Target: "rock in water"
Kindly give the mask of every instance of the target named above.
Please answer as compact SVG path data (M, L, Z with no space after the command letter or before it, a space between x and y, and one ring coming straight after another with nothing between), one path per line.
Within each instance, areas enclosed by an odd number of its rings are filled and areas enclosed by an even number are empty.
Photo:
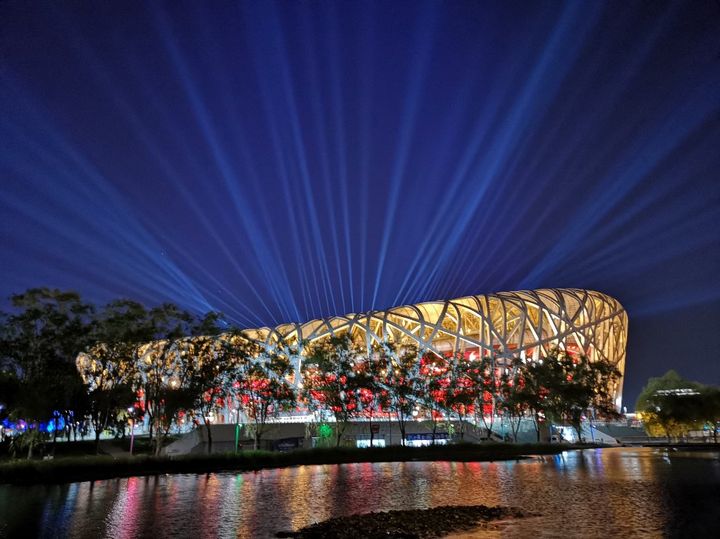
M353 515L333 518L301 529L295 532L282 531L277 533L275 537L284 537L328 539L349 539L361 537L365 539L420 539L441 537L453 532L469 530L481 523L502 519L526 516L518 509L498 506L492 507L478 505L476 506L442 506L421 510L400 510Z

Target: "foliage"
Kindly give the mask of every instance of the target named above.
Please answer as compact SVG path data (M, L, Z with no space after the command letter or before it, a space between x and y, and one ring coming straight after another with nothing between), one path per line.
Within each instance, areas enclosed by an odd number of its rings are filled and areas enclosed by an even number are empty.
M473 409L476 426L482 424L487 438L492 440L495 417L505 411L510 416L510 410L504 408L504 400L512 398L512 387L508 373L512 370L507 367L512 367L512 360L504 358L498 358L495 354L489 355L484 354L479 358L475 359L473 366L469 373L473 378L475 389L473 393L474 398ZM513 429L514 435L517 436L517 430ZM519 414L519 419L525 414Z
M99 451L99 443L100 433L106 429L119 410L132 406L135 399L132 384L137 371L132 352L132 348L125 343L106 342L93 345L86 352L79 354L76 362L78 370L85 384L88 397L88 412L95 434L96 447Z
M258 450L268 419L277 417L281 411L292 408L296 401L296 395L288 379L292 371L291 356L298 353L295 348L279 344L275 348L270 349L246 339L240 334L236 334L227 340L226 346L231 357L236 358L228 372L226 380L229 386L230 395L234 395L238 410L242 410L253 422L254 448Z
M6 372L0 371L0 421L6 419L15 407L17 402L20 385L17 375L13 372Z
M570 423L577 432L578 440L582 439L581 423L583 419L591 415L596 417L613 418L617 416L612 397L612 390L622 374L608 362L600 360L592 362L586 357L554 349L546 357L536 360L516 361L514 365L515 373L511 384L514 389L510 389L506 406L511 408L511 414L528 412L533 419L539 443L541 428L548 420Z
M445 378L444 401L446 410L450 416L454 415L458 418L460 429L460 439L464 440L466 418L474 416L477 398L477 394L480 393L478 385L480 373L479 366L464 353L460 352L446 357L447 370Z
M619 380L621 374L615 367L604 361L591 362L586 356L576 356L566 353L562 354L556 352L547 359L555 361L560 373L559 379L555 379L556 384L549 388L554 398L549 412L552 417L560 419L571 424L577 433L577 439L582 441L582 432L581 428L582 420L591 415L605 419L616 418L620 415L616 410L611 390Z
M531 405L535 398L530 391L526 390L524 377L525 363L519 358L512 358L511 367L508 374L504 374L501 381L498 393L499 397L499 412L504 415L510 425L513 442L517 442L518 433L521 422L523 418L531 413Z
M226 375L234 365L234 358L225 352L224 342L213 336L197 336L180 339L175 344L176 352L180 358L180 364L185 365L184 377L182 381L178 380L182 389L186 394L189 400L185 403L179 403L178 413L183 412L187 414L197 410L206 429L208 443L207 447L208 453L212 453L212 431L210 427L215 410L223 406L226 393L225 388L222 383ZM176 380L171 378L171 384Z
M3 359L3 363L11 366L19 373L22 379L35 380L45 375L48 369L60 364L73 364L76 356L92 338L89 328L92 324L93 307L84 303L76 293L44 288L36 288L11 297L11 303L16 312L5 317L0 338L0 355Z
M700 390L699 401L698 405L699 411L698 416L706 425L710 427L714 441L717 443L718 439L718 425L720 422L720 388L713 386L702 386Z
M214 340L210 336L218 333L218 315L211 313L199 319L171 304L166 304L149 311L149 327L154 336L153 341L135 344L134 349L138 370L135 386L142 398L141 408L149 417L152 433L154 429L156 454L159 454L171 427L178 419L180 415L192 410L201 389L199 381L203 376L201 362L193 361L187 354L187 341L182 340L188 336L209 335L198 340L203 342L192 349L199 351L202 346L209 346L209 342Z
M642 420L648 433L653 436L665 436L669 439L682 437L690 431L702 429L706 423L710 423L714 437L717 437L717 423L720 418L720 389L685 380L677 372L670 370L661 377L651 378L640 394L636 403L636 410L641 414Z
M322 421L328 414L334 418L336 431L336 446L340 445L341 439L349 421L358 415L360 408L358 391L360 388L359 379L356 375L356 368L360 361L360 353L348 335L325 340L310 347L303 366L303 379L304 383L303 394L309 409L319 414Z
M432 435L432 443L435 443L438 427L444 418L444 414L448 410L447 391L449 383L447 377L449 367L447 358L431 352L425 352L420 359L419 372L421 382L417 397L431 423Z
M0 330L0 365L3 371L13 373L19 381L11 415L24 419L31 429L38 429L37 433L27 436L28 457L32 455L34 444L44 441L45 435L40 427L58 416L69 415L75 404L82 406L82 400L76 400L82 382L74 365L76 356L93 340L93 307L83 302L77 293L44 288L36 288L10 297L14 312L3 316L3 324ZM53 439L58 435L57 429L53 429ZM76 410L82 414L85 410Z
M372 424L374 418L379 417L388 413L390 400L389 392L386 386L389 379L389 374L393 369L391 357L387 355L388 347L374 346L369 353L365 349L360 353L355 368L359 409L358 414L368 422L370 441L370 448L374 443L375 431Z
M376 351L380 369L380 385L386 392L386 403L388 409L392 411L398 423L401 436L401 445L405 445L407 421L411 419L414 411L419 404L423 381L419 371L418 352L415 347L408 346L399 351L390 343L384 342Z

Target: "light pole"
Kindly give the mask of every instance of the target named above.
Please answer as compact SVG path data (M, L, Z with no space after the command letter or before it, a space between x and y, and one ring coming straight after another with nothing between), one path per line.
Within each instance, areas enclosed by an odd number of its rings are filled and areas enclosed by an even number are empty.
M239 420L240 408L240 403L239 399L236 403L236 412L235 435L235 454L237 454L239 442L239 438L240 424Z
M134 438L134 426L135 424L134 417L132 414L134 410L133 407L129 407L127 411L131 414L130 419L131 432L130 447L129 452L132 457L133 452Z

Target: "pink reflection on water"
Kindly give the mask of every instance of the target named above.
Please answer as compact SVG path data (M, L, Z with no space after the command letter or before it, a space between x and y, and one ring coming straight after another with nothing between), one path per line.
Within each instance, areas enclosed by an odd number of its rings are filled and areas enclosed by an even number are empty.
M543 457L517 462L476 463L420 462L306 466L239 474L182 475L124 479L22 490L15 487L0 486L0 500L14 500L12 512L0 504L0 521L12 519L10 530L24 530L24 522L38 522L37 535L49 536L130 538L135 537L271 537L279 530L294 530L331 517L371 511L420 508L451 504L511 505L541 515L516 522L502 530L503 537L528 537L540 530L556 533L566 529L568 522L582 522L582 529L572 529L571 537L581 532L586 536L658 536L683 518L713 522L720 486L720 460L667 456L654 450L606 449L599 451L569 452L558 457ZM24 498L12 493L28 492Z
M107 519L107 534L112 537L119 539L131 539L138 536L142 517L141 513L144 509L142 502L142 496L140 492L142 479L136 477L132 477L122 481L125 483L124 489L119 490Z

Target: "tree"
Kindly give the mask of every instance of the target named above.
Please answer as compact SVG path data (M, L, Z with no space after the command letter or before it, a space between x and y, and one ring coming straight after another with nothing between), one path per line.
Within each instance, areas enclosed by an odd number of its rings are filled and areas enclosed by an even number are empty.
M175 341L168 339L149 342L138 348L138 354L141 359L138 365L138 376L143 403L142 409L149 418L151 442L154 442L154 453L159 454L163 445L164 440L177 413L182 410L189 408L194 400L186 386L188 370L185 363L179 360L175 346Z
M20 386L20 382L17 376L14 372L8 372L0 370L0 423L9 418L11 413L15 409L18 397Z
M590 413L607 418L616 417L617 413L613 400L613 390L622 374L611 364L605 360L590 361L586 356L577 356L554 348L547 356L541 359L523 362L518 360L514 362L515 375L513 395L509 395L509 403L518 410L530 411L536 429L537 441L540 441L541 424L548 420L570 423L577 433L578 439L582 441L582 420Z
M320 414L322 420L328 414L332 415L335 421L336 447L339 447L342 437L350 420L357 415L359 407L357 394L358 386L355 370L358 360L358 352L349 335L338 337L332 337L314 345L308 349L308 355L303 365L303 378L304 382L303 395L310 410Z
M75 418L82 418L87 415L89 408L89 403L83 382L75 366L70 364L62 364L50 378L52 381L46 393L50 400L52 411L52 418L45 428L51 432L53 444L51 452L54 456L57 438L62 437L63 429L69 441L71 433L71 424L75 422Z
M142 304L128 300L117 300L109 303L100 310L95 321L95 342L84 352L77 356L76 366L85 384L88 398L88 414L95 433L96 451L99 451L100 436L110 423L135 402L135 393L132 386L138 379L137 350L155 337L155 329L150 314Z
M131 406L134 401L134 393L131 385L136 373L136 366L134 361L132 344L111 341L98 343L92 346L84 353L79 354L76 362L77 368L85 384L89 402L89 417L95 433L96 452L99 452L100 435L107 427L112 418L117 416L117 411Z
M11 302L16 314L6 315L0 337L0 355L2 363L18 371L23 379L33 379L44 375L48 366L59 364L74 364L75 357L92 341L93 309L91 305L83 302L77 293L44 288L36 288L11 296Z
M445 389L445 407L451 418L454 413L458 420L460 435L460 441L464 439L466 420L467 416L472 416L475 412L475 404L479 393L478 376L479 372L469 359L461 351L445 359L448 367L446 374L447 385Z
M718 442L718 422L720 422L720 388L713 386L704 386L700 389L699 402L699 417L704 420L711 429L715 444Z
M143 410L149 416L151 437L155 430L155 454L159 454L172 425L176 420L180 412L191 409L197 398L197 388L193 386L194 364L184 359L178 346L179 341L185 337L212 334L219 332L218 324L220 317L215 313L210 313L201 320L171 304L165 304L149 311L151 332L155 335L152 341L140 344L135 347L135 355L138 368L137 385L144 399Z
M380 383L387 392L388 407L394 414L397 421L401 435L401 446L406 444L406 425L420 399L422 381L419 374L418 353L415 347L407 346L398 351L396 347L390 343L384 342L378 350L378 359L381 375Z
M683 379L675 370L670 370L661 377L657 378L651 378L641 392L636 403L636 409L641 415L644 426L651 436L665 435L669 443L673 437L680 437L690 430L702 428L704 421L703 415L697 402L703 385Z
M148 315L150 330L153 336L151 340L135 344L134 353L138 369L138 375L136 385L143 400L142 409L149 419L150 441L155 444L154 454L160 454L163 444L177 413L190 407L194 399L186 385L188 372L187 364L181 360L176 348L176 344L178 340L191 334L194 318L190 313L181 310L171 304L164 304L149 311Z
M386 355L387 348L383 346L373 346L369 352L359 356L355 368L359 407L359 414L367 419L370 438L369 445L373 448L375 431L372 424L374 417L381 415L389 408L390 400L389 392L386 386L388 372L393 370L391 358Z
M231 348L230 353L237 359L229 373L228 380L239 406L253 423L253 449L259 449L269 419L278 417L281 412L294 406L297 398L288 378L292 371L291 355L295 349L283 343L271 348L257 343L238 335L228 340L227 346Z
M493 355L483 355L476 359L471 360L472 364L467 374L472 377L475 386L473 408L476 425L483 424L486 438L492 438L495 418L498 413L502 390L502 385L504 374L497 357Z
M187 409L182 411L198 411L205 427L208 441L207 450L209 455L212 451L212 431L211 427L213 412L218 408L222 406L226 392L224 381L227 375L234 366L234 357L226 352L224 344L221 340L214 336L196 336L181 339L176 342L176 350L179 355L182 366L180 370L185 372L182 385L191 400Z
M551 398L550 414L555 418L559 418L570 423L576 432L578 440L582 441L582 420L591 414L607 419L613 419L619 417L613 398L613 390L622 375L614 365L605 360L598 359L592 362L585 356L575 356L557 351L547 358L552 358L560 368L560 376L553 379L553 384L549 389L554 398Z
M499 395L499 401L500 409L507 419L510 426L513 441L517 443L519 429L523 418L531 413L530 401L531 403L530 394L525 392L524 387L525 382L524 377L525 364L520 358L516 357L511 360L509 373L500 378Z
M540 443L541 435L541 426L554 411L558 397L557 392L553 392L553 388L559 387L563 377L562 368L558 363L556 354L552 353L546 357L536 360L528 360L517 365L520 382L515 386L515 398L519 400L531 415L536 433L536 440Z
M93 340L93 307L82 301L77 293L44 288L36 288L10 297L14 313L5 315L0 333L0 363L4 370L14 372L19 380L19 387L13 413L17 418L24 418L30 429L38 432L32 436L27 436L28 457L32 456L35 445L44 439L48 431L52 432L54 441L59 433L60 417L76 405L73 398L81 382L79 375L74 367L75 359ZM46 428L41 432L43 424Z
M432 444L435 444L438 426L445 416L445 412L449 411L448 390L450 382L448 378L449 365L447 358L432 352L427 352L421 356L419 371L421 383L418 393L418 399L422 404L431 423L432 435Z

